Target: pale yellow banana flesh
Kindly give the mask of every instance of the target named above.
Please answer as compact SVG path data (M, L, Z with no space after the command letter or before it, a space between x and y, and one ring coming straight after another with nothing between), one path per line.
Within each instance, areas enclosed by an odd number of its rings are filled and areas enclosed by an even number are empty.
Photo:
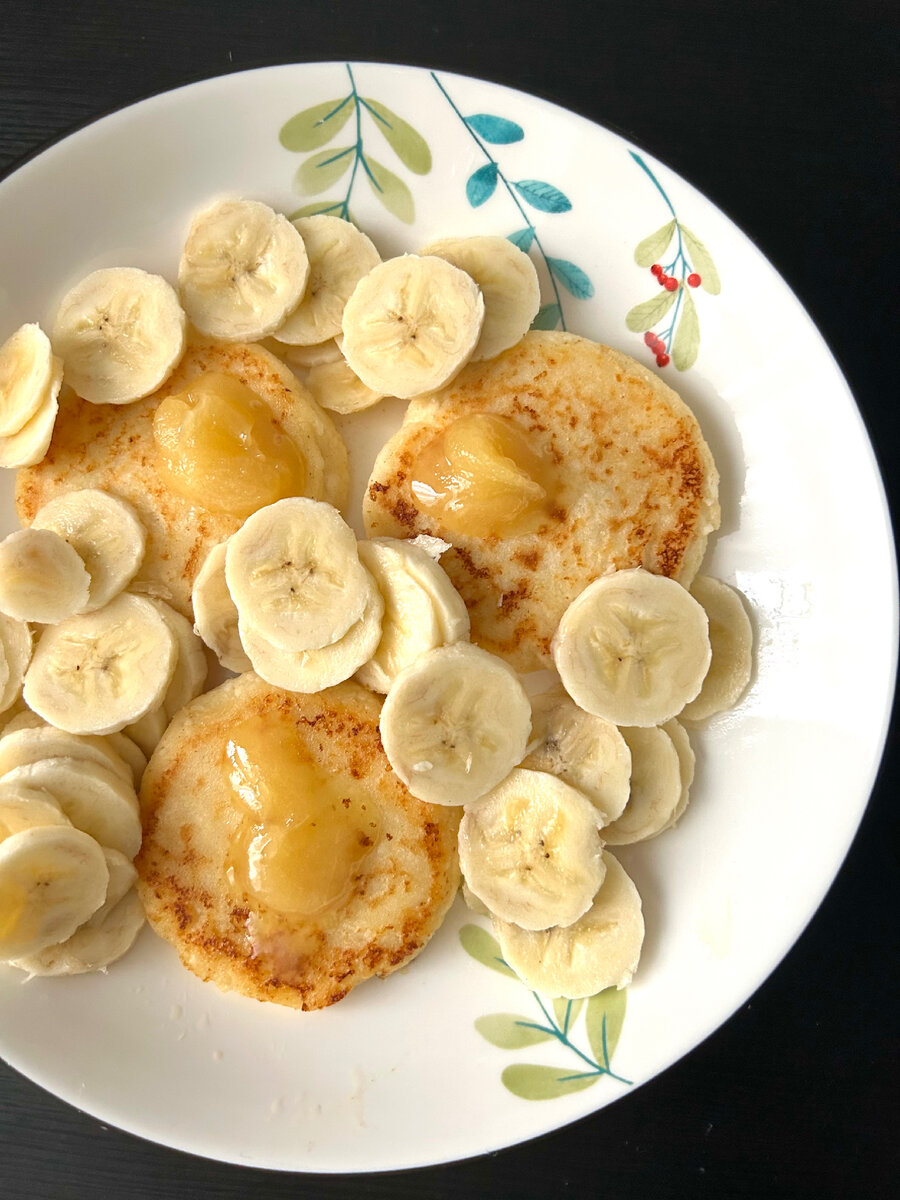
M241 643L238 626L239 614L228 588L225 575L226 543L221 543L211 550L194 582L192 597L196 631L203 641L216 655L221 665L227 669L239 673L252 670L252 664Z
M753 658L753 631L745 606L738 591L721 581L707 576L697 576L691 584L690 593L703 606L709 621L709 634L712 650L712 661L698 696L686 705L680 716L691 721L704 720L735 705L750 682Z
M63 537L49 529L29 528L16 531L0 542L0 610L15 619L51 625L84 609L89 601L90 577L81 556Z
M50 341L38 324L21 325L0 347L0 440L16 434L38 413L49 391L53 369L53 355Z

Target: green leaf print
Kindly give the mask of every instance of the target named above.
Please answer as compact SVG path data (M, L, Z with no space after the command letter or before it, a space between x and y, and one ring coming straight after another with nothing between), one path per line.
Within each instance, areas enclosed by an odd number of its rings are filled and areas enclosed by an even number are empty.
M467 924L460 929L459 940L464 949L470 956L481 964L512 978L518 978L515 973L503 960L499 944L493 936L480 926L472 924Z
M675 229L676 223L674 218L665 225L639 243L634 252L635 261L639 266L648 267L660 260L669 244Z
M431 171L432 164L432 156L427 142L411 125L378 101L368 98L362 98L362 102L376 118L375 123L403 164L415 174L424 175Z
M583 999L556 998L551 1002L556 1020L563 1033L567 1034L574 1024L584 1003Z
M627 314L625 320L627 328L633 332L641 332L651 329L668 311L675 301L677 292L664 290L652 298L633 307Z
M693 364L697 357L700 341L700 327L695 305L688 289L683 290L683 306L672 345L672 361L678 370L686 370Z
M346 173L352 164L354 149L351 145L335 149L326 149L304 160L295 174L294 180L296 189L302 194L315 195L326 190Z
M554 1036L545 1030L538 1027L525 1016L506 1013L484 1015L474 1021L475 1029L490 1043L503 1049L517 1049L549 1040Z
M375 194L388 211L405 223L410 224L414 221L414 201L410 190L404 182L379 162L367 156L365 160L369 182Z
M625 1017L627 994L625 989L620 990L610 987L588 999L585 1021L585 1026L589 1042L595 1058L600 1065L608 1068L619 1038Z
M533 330L554 330L560 322L561 318L561 309L560 305L554 302L541 307L532 322L530 328Z
M502 1072L501 1080L510 1092L526 1100L546 1100L582 1090L595 1084L599 1077L596 1073L584 1074L573 1074L570 1068L560 1068L529 1064L515 1064L508 1067Z
M712 258L705 246L696 236L682 224L681 231L685 243L689 252L689 257L694 271L700 275L702 288L709 293L716 295L720 293L721 289L720 279Z
M331 140L341 129L354 111L355 101L351 94L341 100L337 99L321 103L301 111L289 119L282 127L279 133L279 140L286 149L295 152L304 152L317 149Z

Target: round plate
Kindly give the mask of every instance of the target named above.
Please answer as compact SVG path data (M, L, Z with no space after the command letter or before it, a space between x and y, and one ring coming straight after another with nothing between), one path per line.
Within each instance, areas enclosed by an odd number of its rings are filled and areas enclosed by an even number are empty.
M756 674L740 706L692 735L699 762L691 807L675 832L620 852L643 897L648 934L638 975L628 990L569 1005L538 997L504 970L484 920L458 903L421 958L387 980L369 982L332 1009L306 1014L218 992L186 973L170 947L145 929L135 950L104 975L31 981L0 967L0 1051L19 1071L72 1104L138 1135L220 1160L282 1169L339 1172L411 1167L479 1154L546 1132L622 1097L698 1044L757 988L801 932L833 879L861 818L881 755L894 683L898 616L893 551L884 497L870 445L848 389L810 320L772 267L722 213L667 168L600 127L529 95L464 77L388 65L330 63L272 68L214 79L148 100L80 131L26 164L0 187L0 335L37 318L47 327L63 291L101 265L135 265L173 277L190 216L217 193L252 195L289 214L313 204L353 216L387 256L417 248L438 235L488 233L509 236L532 254L543 283L541 322L602 340L658 370L695 410L720 469L723 522L703 569L738 585L750 603L756 634ZM399 415L377 409L369 420L341 422L354 458L357 498L374 452ZM670 293L648 269L655 261L683 285ZM15 527L9 471L1 506L7 530ZM666 349L651 352L644 333L655 334Z

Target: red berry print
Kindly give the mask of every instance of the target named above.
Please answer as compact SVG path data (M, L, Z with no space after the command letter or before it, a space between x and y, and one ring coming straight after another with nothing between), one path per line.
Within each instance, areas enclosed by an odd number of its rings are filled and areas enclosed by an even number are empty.
M664 285L667 291L673 292L678 289L679 283L677 279L670 277L666 277Z
M656 334L649 330L644 336L645 343L650 349L654 348L656 343L658 340Z
M700 275L695 272L688 275L687 282L690 287L695 288L702 282Z
M652 274L657 277L661 276L663 272L663 267L657 263L652 265L650 269Z
M657 365L660 367L665 367L670 361L670 356L666 353L659 353L656 358Z

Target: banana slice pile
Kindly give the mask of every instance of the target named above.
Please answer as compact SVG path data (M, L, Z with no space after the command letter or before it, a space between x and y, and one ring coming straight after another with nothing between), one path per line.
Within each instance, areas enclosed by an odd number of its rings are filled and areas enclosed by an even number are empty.
M50 340L38 324L24 324L0 346L0 467L17 468L35 464L43 458L49 446L58 410L58 398L63 378L63 363L52 349Z
M0 959L35 975L75 974L104 969L130 949L145 919L135 888L136 872L131 862L141 845L141 825L137 792L146 758L128 738L82 737L54 728L27 709L8 722L0 735Z

